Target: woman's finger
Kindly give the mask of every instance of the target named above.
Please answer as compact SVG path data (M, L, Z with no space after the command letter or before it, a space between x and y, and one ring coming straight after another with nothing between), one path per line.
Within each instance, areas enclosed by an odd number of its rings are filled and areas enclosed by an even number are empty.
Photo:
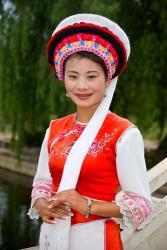
M54 217L54 218L59 219L67 219L67 217L73 216L73 213L67 213L69 214L61 213L56 212L55 216Z
M63 219L70 216L73 216L73 213L69 212L71 213L65 213L67 214L63 213L58 213L57 211L57 214L58 218Z
M57 206L61 204L61 200L60 202L57 198L56 200L50 200L50 202L48 208L52 208Z
M55 207L57 208L53 208L50 210L54 213L64 215L70 215L71 214L71 210L66 210L59 208Z
M58 220L54 218L45 216L43 217L42 218L43 222L50 224L54 224L58 223Z
M47 211L46 211L45 215L41 217L45 217L46 215L46 217L55 218L59 218L60 217L57 212L53 211L55 212L49 210Z
M66 211L71 211L71 210L70 206L69 206L65 204L62 203L58 205L57 208L60 208Z
M67 206L70 207L70 204L67 202L66 202L61 203Z
M58 219L65 219L69 216L73 216L74 215L70 212L64 210L58 209L54 208L56 209L50 209L44 212L46 213L41 217L47 216L45 217L52 217Z

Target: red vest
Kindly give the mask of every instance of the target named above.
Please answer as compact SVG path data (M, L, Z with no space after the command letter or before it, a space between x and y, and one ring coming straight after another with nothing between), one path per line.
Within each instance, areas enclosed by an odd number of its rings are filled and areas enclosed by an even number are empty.
M132 126L132 123L126 119L122 118L117 115L113 113L109 112L104 121L101 128L98 133L87 154L83 162L81 170L76 189L81 195L89 197L94 199L106 201L113 201L115 198L119 184L116 167L116 144L118 140L128 127ZM76 127L75 116L74 114L58 119L52 121L50 127L50 134L48 143L49 161L49 166L52 179L53 187L54 191L57 192L62 175L65 162L67 156L72 146L80 135L80 130L78 133L70 134ZM82 214L77 213L72 219L75 224L76 215L81 223L85 219ZM91 215L86 221L89 221L100 217Z

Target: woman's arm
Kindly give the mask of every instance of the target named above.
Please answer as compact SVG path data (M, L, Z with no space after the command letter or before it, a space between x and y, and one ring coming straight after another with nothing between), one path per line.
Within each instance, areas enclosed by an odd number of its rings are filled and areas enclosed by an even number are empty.
M137 203L135 208L146 205L146 208L151 201L151 198L147 175L145 160L144 155L144 146L143 142L142 137L139 131L136 127L131 127L123 134L117 143L116 152L117 157L116 158L117 172L121 187L124 193L123 197L117 199L117 204L112 203L112 216L117 217L122 217L123 215L120 211L120 204L121 204L127 207L127 204L135 201ZM104 205L96 203L95 202L94 207L95 213L100 213L100 206L104 206ZM108 212L107 209L105 214ZM93 213L93 208L92 211Z
M142 137L139 130L135 127L131 127L125 132L117 142L116 153L117 172L120 183L123 193L122 197L116 199L116 202L109 203L105 203L93 202L91 213L98 215L109 216L117 218L122 218L117 220L121 225L122 228L134 229L139 228L141 223L145 221L151 213L151 198L147 175L145 160L144 155L144 145Z
M136 127L133 127L128 129L125 133L119 140L117 144L117 171L120 183L123 193L121 197L117 196L116 203L120 208L123 218L121 219L117 219L117 222L121 224L121 228L126 228L129 230L133 230L138 228L142 228L145 223L149 220L152 209L151 197L149 185L148 180L146 167L144 155L144 146L143 139L140 132Z
M69 216L71 215L71 211L69 207L65 204L61 204L53 209L49 207L49 204L48 199L51 198L54 193L52 187L51 178L49 170L48 161L49 160L48 149L47 144L48 146L48 141L50 130L51 129L47 129L42 145L39 158L36 175L35 175L33 183L33 187L31 195L31 206L28 213L31 219L35 219L34 218L38 219L39 217L40 216L44 222L49 223L56 223L57 219L62 218L65 216Z
M31 206L28 212L28 214L32 220L33 219L35 218L38 219L39 217L39 215L35 205L37 199L45 199L50 198L53 191L52 189L51 178L49 171L48 164L49 155L48 154L47 146L49 135L49 129L47 129L45 135L41 148L38 162L37 171L33 181L33 187L31 195Z

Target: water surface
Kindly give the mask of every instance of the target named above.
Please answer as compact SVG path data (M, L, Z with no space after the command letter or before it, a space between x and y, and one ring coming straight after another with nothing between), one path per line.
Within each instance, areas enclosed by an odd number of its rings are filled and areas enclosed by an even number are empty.
M30 220L27 214L28 209L30 204L30 195L31 189L26 187L27 186L20 185L21 181L16 183L12 183L11 181L4 181L1 177L2 175L0 174L0 250L16 250L29 247L37 244L39 235L39 230L40 222L37 220ZM21 175L17 178L23 178Z

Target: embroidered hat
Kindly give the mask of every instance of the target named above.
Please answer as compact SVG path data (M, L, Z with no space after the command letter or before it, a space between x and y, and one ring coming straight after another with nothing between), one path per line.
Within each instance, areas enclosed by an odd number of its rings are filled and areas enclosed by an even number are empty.
M50 66L60 80L63 80L63 65L68 56L80 51L86 51L91 52L95 54L101 58L104 62L107 70L108 79L112 79L119 75L123 71L126 66L127 60L130 52L130 48L129 41L126 35L122 29L114 22L102 16L89 14L78 14L69 17L63 20L57 27L53 33L48 43L47 52L48 61Z

